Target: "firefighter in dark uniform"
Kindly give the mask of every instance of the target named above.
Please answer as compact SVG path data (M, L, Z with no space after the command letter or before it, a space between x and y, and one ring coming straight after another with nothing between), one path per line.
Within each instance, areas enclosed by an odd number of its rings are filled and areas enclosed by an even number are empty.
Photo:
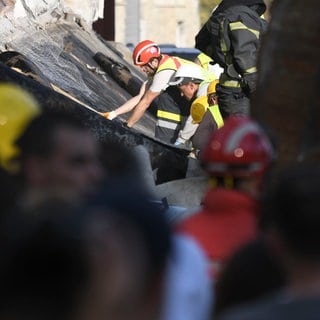
M256 88L257 74L257 58L262 35L265 31L267 27L267 23L261 16L266 11L266 6L263 0L223 0L213 13L207 22L199 32L196 37L196 47L211 56L215 62L219 64L224 70L220 76L219 83L217 87L217 93L219 97L219 108L224 118L236 114L249 115L250 111L250 99Z

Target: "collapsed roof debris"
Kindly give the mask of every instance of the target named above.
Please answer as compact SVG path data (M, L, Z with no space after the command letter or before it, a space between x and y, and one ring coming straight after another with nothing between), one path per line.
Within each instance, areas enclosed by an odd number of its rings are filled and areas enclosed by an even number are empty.
M109 111L122 104L132 96L140 83L145 80L145 75L130 63L125 60L124 54L117 49L114 43L101 39L92 29L85 19L69 9L78 1L64 1L65 7L58 1L23 0L7 1L1 0L0 5L0 23L1 27L0 42L0 81L14 82L24 87L36 96L44 108L61 108L69 112L77 114L99 139L120 141L129 147L144 145L149 152L153 168L158 170L158 183L185 177L187 167L187 150L178 149L154 138L155 116L148 111L138 124L135 129L124 128L119 120L125 120L129 115L124 115L117 120L110 121L102 117L99 113ZM81 0L81 7L86 8L88 4L92 5L91 10L86 11L87 18L91 23L97 14L101 1L85 1ZM123 50L127 50L123 45Z

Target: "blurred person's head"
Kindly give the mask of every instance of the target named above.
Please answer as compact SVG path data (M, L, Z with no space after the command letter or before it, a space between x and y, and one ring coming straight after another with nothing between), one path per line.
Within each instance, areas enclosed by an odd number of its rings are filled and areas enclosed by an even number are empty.
M310 164L305 163L292 166L282 170L266 190L263 199L263 207L261 219L261 226L276 253L289 271L293 271L300 262L310 266L314 263L318 266L320 262L320 218L319 214L320 190L320 167L318 163Z
M95 187L102 177L102 167L99 160L99 144L88 128L77 118L73 115L65 112L47 111L32 120L16 143L20 150L21 172L20 172L26 186L32 189L43 191L54 190L61 190L71 196L85 195Z
M151 201L151 197L145 189L141 188L140 182L129 176L126 180L123 176L117 181L107 183L91 200L88 206L91 212L96 212L103 215L107 213L114 220L114 225L104 230L97 224L92 229L92 234L102 239L104 232L112 231L119 233L113 248L118 248L119 260L114 262L110 261L107 269L113 276L106 276L106 265L97 259L94 265L96 277L92 283L92 291L100 295L92 299L92 294L88 290L88 295L92 301L80 308L80 319L87 320L92 318L92 309L104 316L109 315L110 319L128 319L132 320L157 319L161 312L163 295L163 284L171 242L170 228L167 219L160 207ZM109 293L110 301L105 300L105 293L108 286ZM110 314L106 313L108 307Z
M271 140L263 128L256 122L248 117L240 116L232 116L227 119L222 127L212 133L205 148L200 155L200 159L203 167L210 177L212 186L218 186L228 188L234 188L246 193L254 198L258 198L261 191L260 189L265 176L274 160L275 156L275 150Z
M226 263L221 271L220 276L215 286L215 299L214 314L215 316L230 308L232 308L244 303L248 303L261 298L266 295L271 294L280 289L285 285L286 280L285 273L281 264L271 251L264 239L260 238L243 246L236 251Z
M28 92L22 88L14 84L8 83L1 83L0 86L0 166L7 171L14 174L18 169L18 165L15 158L19 155L19 150L15 143L15 141L20 135L31 120L40 113L40 106L34 97Z
M161 307L162 291L162 279L170 246L170 234L168 225L164 217L143 192L134 191L129 185L108 187L87 205L74 205L62 200L48 201L32 208L32 214L24 209L9 214L0 223L1 251L0 277L2 285L0 291L0 318L21 319L59 319L96 320L111 319L115 320L156 319Z
M74 209L65 203L58 201L48 201L40 207L33 208L32 214L22 211L12 210L6 215L1 217L0 229L1 245L0 280L2 284L0 291L0 318L21 319L68 319L79 298L87 285L89 277L89 267L84 254L85 241L83 237L84 217L74 215Z

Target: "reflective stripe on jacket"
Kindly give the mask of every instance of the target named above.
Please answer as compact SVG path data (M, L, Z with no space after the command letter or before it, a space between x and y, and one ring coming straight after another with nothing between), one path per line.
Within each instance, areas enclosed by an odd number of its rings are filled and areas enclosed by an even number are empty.
M216 105L212 105L208 107L208 109L212 115L214 120L216 123L218 128L222 127L224 125L224 121L220 112L219 107L217 104Z
M253 74L257 72L256 66L260 43L261 33L265 32L268 23L254 11L245 6L240 5L238 6L233 6L225 10L225 14L228 19L228 24L223 26L226 29L221 32L220 44L221 50L225 57L225 69L220 78L220 85L237 88L241 87L241 79L247 75Z

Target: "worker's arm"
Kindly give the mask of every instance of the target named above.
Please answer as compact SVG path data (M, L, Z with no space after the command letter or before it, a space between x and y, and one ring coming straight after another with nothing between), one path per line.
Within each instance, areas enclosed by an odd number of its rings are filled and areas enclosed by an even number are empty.
M136 122L140 120L140 119L151 104L156 97L159 96L160 92L154 92L150 90L147 90L140 101L139 102L134 109L134 110L127 122L127 126L130 127L132 127Z
M256 90L257 74L257 62L261 40L261 36L260 32L261 26L257 23L249 27L244 22L240 21L234 21L229 24L229 33L231 44L233 51L233 66L238 73L243 77L243 81L248 95L249 96Z
M135 96L126 101L126 102L116 109L110 112L106 112L101 114L106 118L110 120L112 120L118 116L122 114L126 113L130 111L138 104L142 97L145 92L146 88L146 82L144 82L141 86L138 95Z
M143 83L140 89L140 90L139 94L133 97L126 102L122 105L116 109L114 111L115 115L118 116L122 114L126 113L130 111L138 104L142 97L145 92L146 84L147 83Z

